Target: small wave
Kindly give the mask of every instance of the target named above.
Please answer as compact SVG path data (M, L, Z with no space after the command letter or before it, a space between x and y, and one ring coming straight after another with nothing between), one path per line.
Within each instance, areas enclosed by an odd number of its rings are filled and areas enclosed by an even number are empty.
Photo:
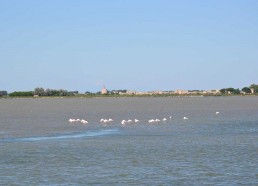
M63 135L49 136L37 136L33 137L15 138L10 138L2 139L2 141L9 142L31 142L35 141L52 140L68 139L79 138L90 137L101 136L114 134L118 132L118 129L109 129L105 130L95 131L90 131L82 133L68 134Z

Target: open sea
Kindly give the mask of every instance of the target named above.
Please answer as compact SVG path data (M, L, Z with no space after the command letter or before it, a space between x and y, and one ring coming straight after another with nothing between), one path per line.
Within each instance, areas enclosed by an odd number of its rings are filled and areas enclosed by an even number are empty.
M258 185L258 97L253 96L233 97L172 97L130 98L62 98L14 99L0 99L0 184L5 186L12 185L56 185L60 186L73 185L183 185ZM70 123L68 119L81 119L88 120L88 125L77 122ZM133 122L122 125L121 120L133 120L138 119L137 123ZM114 121L107 123L100 122L100 119L110 119ZM162 121L149 123L150 119L158 119Z

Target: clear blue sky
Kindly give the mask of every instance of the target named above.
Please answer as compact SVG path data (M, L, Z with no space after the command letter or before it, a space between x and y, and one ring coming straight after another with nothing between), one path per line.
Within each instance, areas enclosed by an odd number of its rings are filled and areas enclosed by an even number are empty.
M124 89L144 91L149 90L204 89L218 89L226 87L242 88L258 81L258 0L252 0L112 0L44 0L40 1L30 0L0 0L0 90L14 91L19 90L32 90L36 87L85 91L99 91L104 84L109 90L116 89Z

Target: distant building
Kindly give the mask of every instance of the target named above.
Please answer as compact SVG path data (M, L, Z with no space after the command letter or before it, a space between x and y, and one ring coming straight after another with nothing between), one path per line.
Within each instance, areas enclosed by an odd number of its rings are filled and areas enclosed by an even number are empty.
M107 90L104 85L101 91L101 94L107 94Z
M7 91L0 91L0 96L7 96Z
M136 92L136 95L147 95L149 93L145 92Z
M176 89L175 94L188 94L189 93L188 90L177 90Z
M127 90L126 93L127 94L131 95L136 94L136 91L131 90Z
M220 94L220 90L208 90L207 93L210 94Z

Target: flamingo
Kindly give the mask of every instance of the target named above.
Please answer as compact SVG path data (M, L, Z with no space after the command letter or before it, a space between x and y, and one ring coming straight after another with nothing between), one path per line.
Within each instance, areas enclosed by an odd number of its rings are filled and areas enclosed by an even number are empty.
M71 123L72 123L76 120L70 118L68 121Z
M82 118L81 123L86 124L88 124L88 121L87 121L83 119Z
M152 123L156 120L153 119L148 120L149 123Z

